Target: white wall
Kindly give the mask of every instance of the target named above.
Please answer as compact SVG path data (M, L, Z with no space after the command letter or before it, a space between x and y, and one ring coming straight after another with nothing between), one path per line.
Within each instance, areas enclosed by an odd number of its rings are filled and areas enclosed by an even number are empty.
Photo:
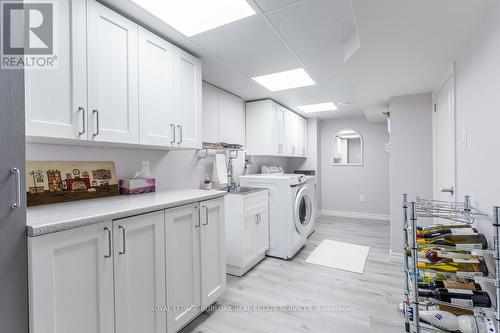
M157 190L167 190L193 188L199 188L206 175L212 173L213 156L203 160L198 160L197 151L160 151L136 149L108 148L39 144L26 144L26 159L36 161L50 160L61 161L114 161L119 179L133 176L141 167L141 161L150 161L151 171L157 182ZM244 166L244 153L239 158L233 162L235 176L242 174Z
M363 117L323 120L320 124L320 145L321 211L351 212L388 215L389 211L389 155L384 150L384 146L389 140L386 124L370 123ZM344 129L354 129L360 133L364 141L364 161L363 166L332 166L333 141L336 133ZM360 195L365 195L366 201L360 203Z
M470 195L473 203L485 212L491 214L493 205L500 205L500 105L500 5L498 5L472 40L457 59L455 71L456 83L456 136L457 148L456 152L457 164L457 199L461 200L464 194ZM478 227L491 238L491 227L489 222L484 222ZM467 147L462 146L462 134L465 129L467 133Z
M433 190L433 160L432 129L432 93L394 97L390 99L391 126L390 181L390 214L391 224L390 228L391 238L391 253L402 253L402 194L407 193L411 201L417 196L425 198L432 198Z

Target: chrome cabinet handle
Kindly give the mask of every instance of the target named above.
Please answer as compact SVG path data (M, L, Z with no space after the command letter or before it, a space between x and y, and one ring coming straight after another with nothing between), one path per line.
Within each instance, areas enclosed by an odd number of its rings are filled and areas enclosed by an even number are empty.
M197 212L198 224L194 226L196 227L194 228L199 228L201 225L201 212L199 207L197 205L195 208Z
M205 223L202 224L205 226L207 226L209 223L209 210L207 206L203 206L203 207L205 210Z
M108 254L104 255L105 258L110 258L112 254L112 245L111 240L112 236L111 231L108 227L105 227L104 230L107 231L108 235Z
M172 141L169 142L172 144L174 144L176 141L176 133L175 126L174 124L170 124L171 130Z
M82 130L77 133L80 135L82 135L86 133L86 124L85 109L82 107L78 107L78 112L80 112L82 116Z
M16 209L21 207L21 179L20 170L17 168L11 168L10 172L14 174L15 176L16 189L15 187L16 195L15 201L11 206L11 208Z
M180 136L178 144L181 144L183 141L183 129L181 125L177 125L177 126L179 130L179 136Z
M262 220L261 218L261 214L260 213L256 215L257 222L256 223L256 224L260 224Z
M450 188L443 188L442 187L441 192L446 193L450 193L452 196L454 193L454 188L453 186Z
M94 109L92 113L96 115L96 127L97 131L93 133L93 136L96 136L100 134L100 126L99 115L99 111L96 109Z
M120 251L119 252L120 255L122 255L126 253L126 240L125 229L124 227L120 225L120 226L117 227L122 230L123 249Z

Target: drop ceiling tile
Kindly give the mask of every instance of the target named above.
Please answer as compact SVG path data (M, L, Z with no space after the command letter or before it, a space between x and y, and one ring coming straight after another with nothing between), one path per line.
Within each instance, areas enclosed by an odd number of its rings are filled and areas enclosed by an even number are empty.
M261 15L256 15L192 37L191 40L197 44L208 52L236 70L249 77L253 77L301 67L300 64L278 36L266 20Z
M265 12L269 12L298 2L302 0L254 0L264 13Z

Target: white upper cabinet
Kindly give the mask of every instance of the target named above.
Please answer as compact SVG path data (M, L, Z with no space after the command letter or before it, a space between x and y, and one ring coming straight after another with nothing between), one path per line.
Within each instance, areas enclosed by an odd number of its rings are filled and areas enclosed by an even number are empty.
M25 73L26 113L26 135L33 137L44 137L68 139L87 139L87 132L86 123L87 117L86 58L86 10L85 1L75 0L61 0L56 7L59 24L58 34L57 32L59 49L57 68L36 70L27 69Z
M150 32L142 28L139 28L139 132L140 134L139 143L149 145L172 146L177 145L175 135L174 92L174 75L173 70L174 46Z
M88 69L89 119L90 139L97 141L128 143L138 143L138 54L137 50L138 40L138 25L95 1L88 1Z
M219 89L216 87L206 82L203 82L202 91L203 99L203 142L214 143L220 142L219 135L220 130L219 127Z
M307 129L305 125L306 120L300 116L270 100L262 100L264 101L248 102L246 105L246 146L248 155L302 157L306 157L305 144Z
M174 58L174 73L175 77L174 88L174 94L176 118L176 126L177 134L176 138L178 147L191 148L201 148L202 115L202 82L201 61L193 56L175 47Z
M239 97L203 81L203 142L212 143L217 143L221 142L233 144L245 145L245 110L243 100Z
M49 70L27 70L25 78L26 102L26 132L31 141L39 139L51 139L57 143L64 139L125 144L135 146L139 144L153 147L194 149L201 148L202 116L201 61L94 0L62 0L58 2L59 36L58 68Z
M219 128L220 137L219 141L227 143L245 145L245 111L243 102L240 97L219 89Z

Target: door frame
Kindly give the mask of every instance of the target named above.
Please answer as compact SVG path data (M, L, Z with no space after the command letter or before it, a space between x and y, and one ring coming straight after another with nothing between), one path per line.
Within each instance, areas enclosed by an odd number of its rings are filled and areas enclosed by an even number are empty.
M456 155L457 144L456 135L456 105L455 66L455 62L452 63L447 70L438 83L432 94L432 117L433 149L433 195L434 199L439 199L440 191L438 174L439 176L438 161L438 121L436 109L437 107L437 97L440 91L444 88L447 83L451 80L451 91L452 95L451 102L451 106L453 110L452 115L452 120L453 124L452 128L453 132L453 161L454 165L453 178L454 197L456 201L457 185L457 175L456 164L457 166Z

